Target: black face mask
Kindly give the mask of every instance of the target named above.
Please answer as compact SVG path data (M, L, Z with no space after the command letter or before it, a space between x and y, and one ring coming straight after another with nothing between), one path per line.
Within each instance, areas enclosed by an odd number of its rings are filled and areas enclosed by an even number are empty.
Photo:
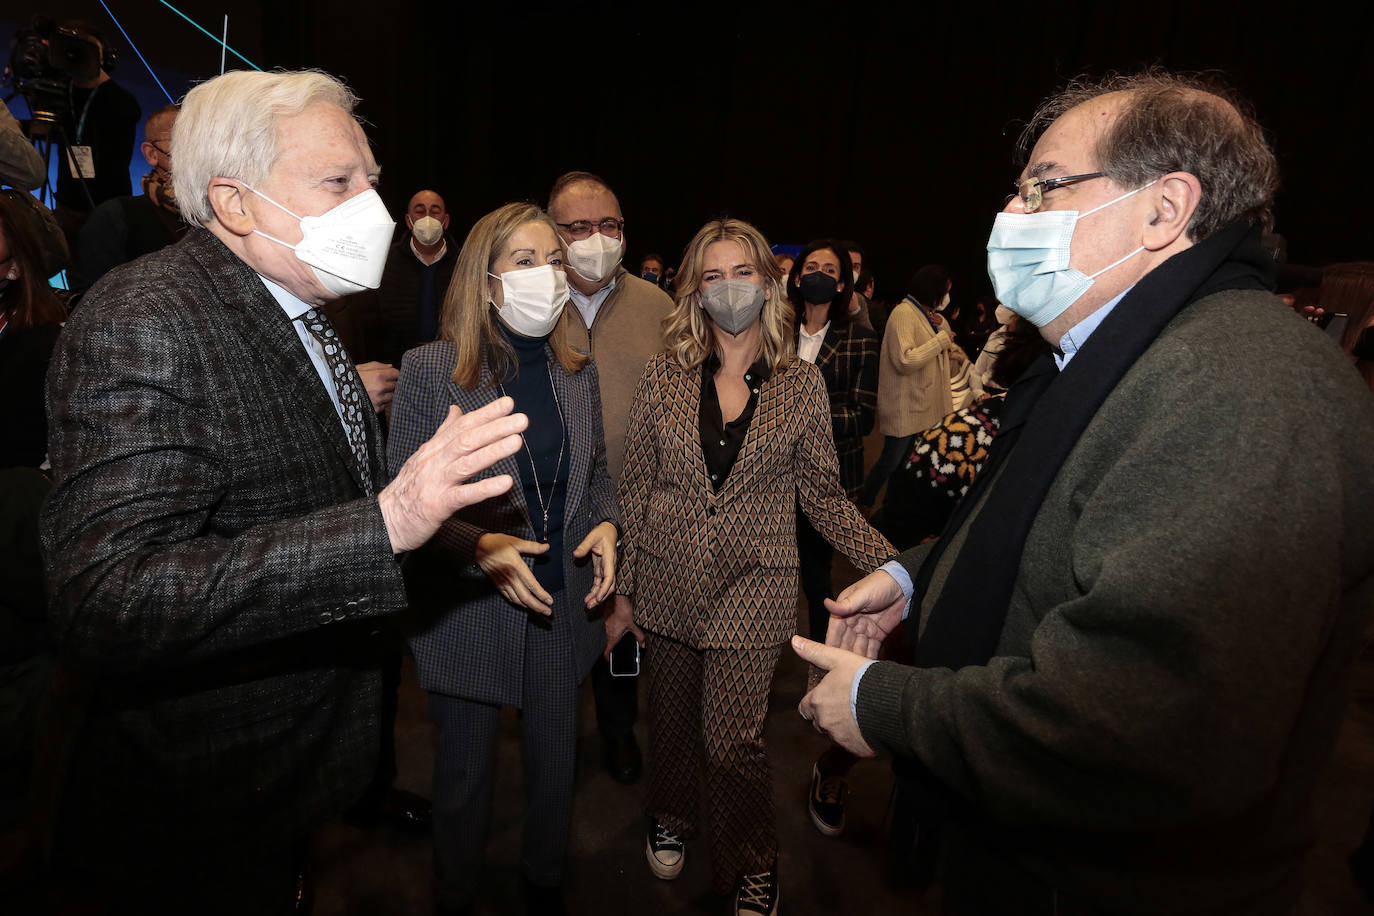
M813 305L819 305L828 303L834 300L838 292L838 280L820 271L815 271L801 277L798 282L799 291L804 301Z
M659 275L651 270L646 270L641 275L641 279L658 286Z

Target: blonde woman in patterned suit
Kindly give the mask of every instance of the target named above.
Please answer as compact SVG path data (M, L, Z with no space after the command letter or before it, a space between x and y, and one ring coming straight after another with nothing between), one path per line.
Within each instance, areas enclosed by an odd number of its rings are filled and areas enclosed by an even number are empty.
M646 670L650 748L646 811L651 821L645 848L651 869L661 878L675 878L683 866L686 841L696 834L699 797L705 796L714 885L723 894L734 888L736 914L774 914L779 897L772 787L762 734L771 681L780 650L796 628L798 585L796 510L799 503L815 527L861 570L872 570L895 553L890 544L867 525L841 486L825 385L819 370L795 357L789 307L781 291L779 270L762 235L747 223L726 219L706 224L687 247L678 273L676 304L665 325L666 351L649 362L630 409L621 497L624 531L615 610L607 620L609 645L633 627L647 635Z
M466 413L505 395L530 417L521 451L489 468L488 475L510 474L515 482L508 493L464 509L444 523L428 545L409 556L404 570L412 612L410 643L439 733L435 762L433 811L439 913L472 912L489 822L494 748L501 705L520 708L525 770L526 811L520 868L530 912L562 912L561 889L572 797L578 685L603 649L606 633L598 608L614 586L618 512L607 468L597 374L593 363L566 344L564 306L568 299L562 248L551 218L531 204L509 204L479 219L463 244L443 306L440 339L404 354L392 409L388 459L397 467L429 437L455 404Z

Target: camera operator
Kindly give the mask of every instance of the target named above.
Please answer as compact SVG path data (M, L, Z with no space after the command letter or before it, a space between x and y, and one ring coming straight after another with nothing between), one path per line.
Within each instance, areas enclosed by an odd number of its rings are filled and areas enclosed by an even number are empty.
M60 27L49 41L55 65L71 74L68 92L69 104L61 119L61 160L58 170L55 214L72 250L75 254L79 230L92 210L107 199L132 194L129 173L136 128L142 113L136 98L108 75L115 59L98 30L83 22L69 22Z

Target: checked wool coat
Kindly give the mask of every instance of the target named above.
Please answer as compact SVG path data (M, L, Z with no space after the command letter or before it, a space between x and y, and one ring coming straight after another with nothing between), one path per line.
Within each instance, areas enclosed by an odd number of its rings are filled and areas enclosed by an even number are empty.
M867 524L841 488L827 395L820 370L796 357L762 383L757 406L736 462L720 492L713 492L700 441L698 419L702 381L701 369L684 371L661 354L649 362L632 404L626 437L625 469L620 489L624 528L617 591L632 598L636 621L645 628L695 648L760 648L783 644L795 630L798 583L796 521L798 504L818 531L861 570L870 571L895 554L891 545Z
M526 625L530 612L507 601L475 563L476 542L483 533L499 532L534 541L539 538L531 523L518 463L510 456L472 479L509 474L515 483L507 493L461 510L442 526L429 545L407 558L405 573L413 610L407 626L423 689L485 703L519 706L524 678ZM591 560L573 561L572 551L601 521L619 522L613 486L607 473L597 372L594 362L570 375L548 352L552 377L568 425L570 468L564 507L564 578L571 623L576 677L582 679L605 647L605 629L600 612L588 612L582 601L593 585ZM478 387L467 391L451 379L457 361L452 341L436 341L405 353L393 402L388 455L395 468L433 434L454 403L466 412L480 408L500 396L484 362Z
M851 320L842 324L832 322L825 335L815 361L824 379L830 406L830 414L842 485L851 498L856 497L863 484L863 440L873 429L876 417L880 347L874 332L855 321Z

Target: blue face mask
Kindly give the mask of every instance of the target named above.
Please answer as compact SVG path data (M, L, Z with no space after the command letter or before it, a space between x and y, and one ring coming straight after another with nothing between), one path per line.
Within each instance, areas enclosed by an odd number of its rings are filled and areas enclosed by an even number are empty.
M1081 214L1075 210L1043 211L1028 214L1004 212L997 215L987 246L989 275L998 299L1011 311L1038 327L1044 327L1062 314L1090 288L1096 278L1146 249L1142 246L1091 275L1086 275L1069 265L1071 243L1077 221L1127 198L1152 185L1154 181Z

